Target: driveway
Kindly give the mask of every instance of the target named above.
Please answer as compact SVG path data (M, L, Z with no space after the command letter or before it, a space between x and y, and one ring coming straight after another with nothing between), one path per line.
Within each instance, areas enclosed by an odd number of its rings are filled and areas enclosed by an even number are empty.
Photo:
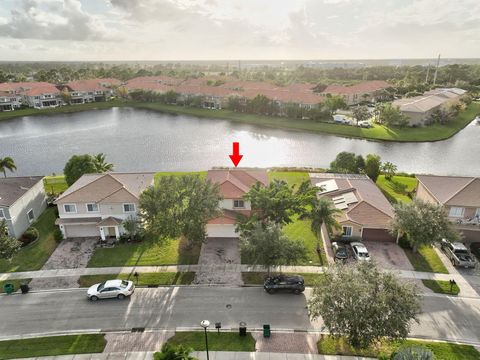
M241 262L239 246L239 240L236 238L208 238L206 243L203 243L198 264L201 266L199 270L196 274L194 283L198 284L219 285L243 285L241 274L241 272L230 272L222 271L222 265L235 264L240 264Z
M369 241L363 241L369 252L372 259L378 262L383 268L393 270L414 270L414 269L406 255L403 249L395 243L391 242Z
M95 246L99 240L96 238L75 238L63 240L58 246L47 261L42 268L42 270L63 269L68 269L85 268L95 249ZM78 287L78 277L58 277L56 278L40 278L34 279L30 282L29 286L33 289L37 290L42 289L53 289Z

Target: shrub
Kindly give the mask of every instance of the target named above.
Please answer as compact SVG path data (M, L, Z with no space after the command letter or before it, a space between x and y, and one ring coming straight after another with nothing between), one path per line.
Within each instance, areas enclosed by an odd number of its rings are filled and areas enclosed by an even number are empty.
M38 231L37 229L33 227L29 227L24 233L19 240L22 242L22 247L23 247L29 244L38 239L39 235Z
M154 353L154 360L198 360L190 355L192 349L187 348L182 345L175 346L167 342L162 347L161 352Z
M435 360L435 357L432 351L424 347L420 346L405 346L400 348L392 355L391 359L394 360Z
M53 235L55 240L58 242L62 241L63 239L63 235L60 229L59 228L55 228Z
M412 249L412 247L409 241L408 240L406 235L405 235L399 238L399 240L398 245L404 249Z

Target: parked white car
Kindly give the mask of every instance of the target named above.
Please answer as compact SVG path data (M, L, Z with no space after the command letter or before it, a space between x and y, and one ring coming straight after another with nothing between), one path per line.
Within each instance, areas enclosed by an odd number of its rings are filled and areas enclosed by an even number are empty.
M132 295L134 293L135 287L132 281L122 280L109 280L102 283L96 284L90 287L87 292L87 297L92 301L97 301L98 299L109 298L114 298L123 299L128 296Z
M369 122L371 121L366 120L364 121L359 121L357 125L360 127L365 128L370 128L374 126Z
M354 258L358 261L370 261L371 259L369 255L368 251L364 244L363 244L359 242L351 242L350 245L352 249Z
M335 114L334 116L333 114L333 119L335 123L342 124L351 124L351 122L349 118L348 118L344 115L339 114Z

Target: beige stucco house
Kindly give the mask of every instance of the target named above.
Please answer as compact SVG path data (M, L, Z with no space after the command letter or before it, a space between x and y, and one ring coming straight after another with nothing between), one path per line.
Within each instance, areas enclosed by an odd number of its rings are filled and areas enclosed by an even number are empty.
M208 237L213 238L238 238L238 234L235 231L237 216L240 214L247 216L251 213L251 205L249 201L243 199L243 196L249 191L252 186L258 182L264 185L268 185L268 178L266 170L248 170L233 169L229 170L209 170L207 176L208 180L219 185L221 194L223 198L220 202L219 206L222 210L222 215L209 221L206 227Z
M140 194L154 182L154 173L108 173L104 174L85 174L70 187L56 200L59 216L56 222L65 238L80 237L98 237L104 240L110 237L119 238L124 231L122 223L126 218L137 218Z
M418 183L415 196L419 199L444 206L449 218L463 234L465 240L471 242L480 241L480 178L475 177L437 176L431 175L417 175Z
M310 177L312 184L320 189L317 194L320 197L327 197L332 200L335 206L343 211L337 220L342 227L341 230L334 230L336 235L341 235L344 237L352 237L364 240L389 241L395 241L388 231L390 221L394 215L393 209L391 205L373 181L367 175L349 174L311 173Z

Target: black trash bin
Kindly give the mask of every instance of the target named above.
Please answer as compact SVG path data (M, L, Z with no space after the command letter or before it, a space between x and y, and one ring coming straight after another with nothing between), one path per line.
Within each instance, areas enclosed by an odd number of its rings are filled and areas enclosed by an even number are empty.
M271 333L270 325L268 324L264 324L263 327L263 335L265 338L270 337Z
M247 331L246 324L245 322L240 322L239 327L239 335L241 336L245 336L247 335Z
M21 286L20 284L20 289L22 293L23 294L24 294L28 293L30 289L28 284L22 284Z

